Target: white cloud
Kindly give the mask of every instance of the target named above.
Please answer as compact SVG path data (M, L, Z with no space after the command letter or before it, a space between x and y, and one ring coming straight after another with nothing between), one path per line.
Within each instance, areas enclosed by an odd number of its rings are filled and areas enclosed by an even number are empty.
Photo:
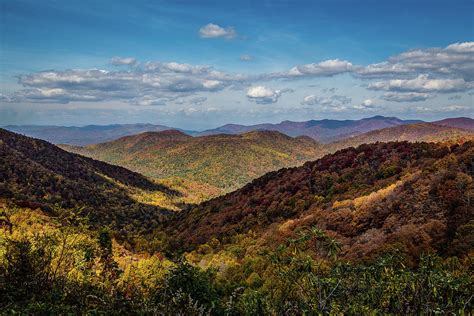
M366 77L405 76L411 76L420 74L445 75L460 77L469 81L474 79L474 42L467 42L463 43L455 43L450 45L445 48L431 48L410 50L390 58L386 61L379 63L373 64L357 69L356 73L361 76Z
M330 106L334 103L333 102L330 98L324 97L319 97L315 95L308 95L307 97L306 95L301 103L303 105L315 105Z
M240 56L240 60L243 61L252 61L254 59L253 56L246 54L244 54Z
M6 102L49 102L66 103L72 101L98 101L111 100L122 101L140 105L159 105L178 98L185 97L198 92L210 92L222 90L233 85L240 85L250 79L245 76L237 74L230 74L219 71L207 66L184 64L173 62L165 63L156 62L139 65L127 71L110 71L94 69L81 70L81 69L58 71L53 70L40 72L19 76L19 83L25 87L2 98Z
M199 34L201 38L219 38L221 37L229 39L235 38L238 35L233 27L228 27L224 28L219 26L219 25L211 23L209 23L199 29Z
M354 105L353 108L359 110L371 110L376 108L375 101L372 99L365 99L362 103L358 105Z
M291 92L294 90L288 89L278 90L274 90L270 88L262 86L253 86L248 89L246 96L249 98L247 99L254 101L259 104L268 104L277 102L282 93L287 92Z
M466 42L462 43L455 43L450 45L446 47L446 50L461 53L474 53L474 42Z
M452 92L465 91L473 87L471 83L467 82L463 79L433 79L426 75L420 75L414 79L396 79L369 84L367 89L374 90L396 91L405 92L427 92L448 93Z
M407 93L401 92L388 92L383 94L382 99L387 101L402 102L415 102L424 101L432 97L433 96L427 93L411 92Z
M138 62L137 61L135 58L129 57L121 57L115 56L110 61L112 65L118 65L116 66L123 65L134 65Z
M461 105L449 105L445 107L444 106L442 110L445 112L458 112L466 110L470 109L469 108L469 107Z
M294 67L286 74L291 77L314 76L332 76L352 71L355 67L349 62L344 60L335 59L331 60L327 60L317 63L307 64Z

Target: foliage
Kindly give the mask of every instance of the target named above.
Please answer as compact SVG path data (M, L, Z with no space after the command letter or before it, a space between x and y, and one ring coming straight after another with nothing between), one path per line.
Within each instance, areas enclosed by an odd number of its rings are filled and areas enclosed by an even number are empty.
M0 275L0 307L4 313L41 314L147 314L242 315L307 314L370 314L387 313L400 314L467 313L472 310L473 272L474 264L470 256L442 258L434 254L422 254L415 268L408 265L402 252L395 250L387 251L372 261L363 264L338 259L338 242L316 227L303 228L296 238L288 238L278 249L261 248L253 255L249 254L227 269L220 269L216 266L204 269L182 258L174 264L161 257L124 253L124 249L114 242L106 229L93 233L84 226L75 228L45 216L39 211L6 208L14 224L12 232L4 229L1 238ZM26 211L32 224L43 226L42 233L36 234L21 225ZM244 238L239 240L244 247L253 239ZM110 273L111 262L115 263L117 273ZM232 256L230 247L224 251Z

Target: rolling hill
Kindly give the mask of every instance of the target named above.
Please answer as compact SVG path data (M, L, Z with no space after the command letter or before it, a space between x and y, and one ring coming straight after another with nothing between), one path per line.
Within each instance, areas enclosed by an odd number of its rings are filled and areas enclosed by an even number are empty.
M238 134L251 131L260 130L266 130L277 131L293 137L300 136L308 136L319 142L325 143L338 140L373 130L407 124L415 123L421 121L409 120L403 120L393 117L374 116L374 117L357 120L331 120L327 119L319 120L312 120L301 122L286 121L276 124L262 124L247 126L244 125L230 124L214 129L204 131L200 133L201 135L224 134Z
M39 208L53 215L58 209L70 209L80 215L89 217L90 222L94 225L109 225L118 230L127 226L127 232L136 231L146 231L156 226L170 211L160 207L139 202L139 194L174 195L178 193L162 185L154 183L143 176L119 166L115 166L65 151L47 142L20 135L0 129L0 198L15 202L17 205L34 209Z
M131 136L127 136L111 142L81 147L62 147L68 150L97 159L122 166L156 179L177 179L173 182L184 181L192 181L208 186L210 197L237 189L253 179L271 171L286 167L297 166L309 160L313 160L323 155L324 151L321 146L309 137L299 137L293 138L275 131L257 131L236 135L216 135L193 137L178 131L172 130L160 132L149 132Z
M4 127L5 129L24 135L45 140L54 144L65 144L81 146L109 141L128 135L136 134L148 131L160 131L172 129L170 127L161 125L145 124L115 124L113 125L90 125L81 127L51 126L23 125L22 126L12 125Z
M464 242L472 242L472 237L464 236L470 221L474 220L473 204L474 188L473 175L474 141L449 147L441 144L393 142L366 145L345 149L299 167L269 173L238 190L180 213L166 226L172 249L194 249L198 246L209 243L233 244L250 236L260 246L267 244L277 245L287 238L294 236L303 228L316 226L341 242L343 257L360 260L374 255L392 245L404 250L407 256L433 251L447 255L471 249L473 245L463 245Z
M466 117L461 117L457 118L449 118L433 122L434 123L438 125L446 126L450 127L459 128L471 131L474 131L474 119Z
M366 144L378 142L406 141L413 142L462 142L470 140L474 140L474 131L473 131L430 123L416 123L403 125L371 131L366 133L341 140L326 145L326 147L329 152L333 152L348 147L356 147L362 144Z

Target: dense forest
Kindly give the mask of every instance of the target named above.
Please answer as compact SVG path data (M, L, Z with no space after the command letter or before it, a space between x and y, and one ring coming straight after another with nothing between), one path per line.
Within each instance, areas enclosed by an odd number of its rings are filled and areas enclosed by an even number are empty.
M165 183L175 184L178 180L187 183L194 182L208 188L209 195L203 197L207 199L236 190L253 179L280 168L300 165L306 161L321 157L325 152L318 143L308 137L301 137L293 138L277 132L267 131L258 131L250 132L239 135L219 135L192 137L176 130L170 130L161 132L149 132L121 138L111 142L82 147L64 146L67 150L97 159L125 167L155 179L165 179Z
M48 143L0 130L1 168L0 221L0 309L7 314L111 314L220 315L357 314L469 314L473 307L474 277L474 183L474 142L462 140L443 144L396 142L368 144L344 149L298 167L286 168L266 174L236 191L200 204L187 206L179 213L143 201L143 196L180 194L134 172L64 151Z
M172 196L180 193L153 182L141 175L123 168L67 152L47 142L30 138L0 129L0 197L7 198L19 205L35 209L39 208L54 215L56 209L72 209L80 215L89 217L92 223L99 225L109 225L118 231L122 231L124 235L139 230L147 233L160 222L171 211L148 203L142 203L133 195L144 195L153 193L162 196Z
M181 203L195 204L237 189L268 172L274 171L284 167L294 167L344 148L357 146L368 143L398 141L450 142L454 143L474 140L474 133L468 130L428 123L406 124L396 121L396 126L368 132L331 143L325 144L318 143L306 136L292 138L275 131L254 131L236 135L217 135L193 137L176 130L157 132L149 132L121 138L114 141L82 147L74 146L60 146L66 150L127 168L145 175L182 193ZM363 126L373 126L372 120L367 120ZM345 127L344 123L334 125L340 129Z

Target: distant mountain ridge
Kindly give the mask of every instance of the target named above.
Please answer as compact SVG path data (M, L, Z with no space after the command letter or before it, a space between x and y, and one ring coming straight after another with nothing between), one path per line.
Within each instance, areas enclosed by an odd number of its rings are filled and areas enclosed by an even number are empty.
M466 117L460 117L458 118L449 118L433 122L434 123L438 125L452 127L459 128L471 131L474 131L474 119Z
M13 125L5 126L5 129L27 136L42 139L55 144L79 145L79 146L104 142L113 140L124 136L142 133L149 131L159 131L168 130L174 128L162 125L146 124L124 124L102 125L89 125L81 127L49 126L25 125L21 126Z
M363 144L368 144L378 142L406 141L411 142L433 142L438 143L442 142L455 143L463 143L467 141L474 140L474 130L470 131L470 130L447 126L439 125L436 123L417 123L415 124L409 124L375 130L362 134L340 140L326 145L326 149L330 152L332 152L349 147L356 147Z
M422 122L421 120L404 120L393 117L376 116L357 120L335 120L327 119L296 122L287 120L276 124L267 123L252 125L227 124L216 128L203 131L194 131L175 128L163 125L147 124L128 124L98 125L91 125L80 127L21 125L10 125L3 128L20 134L45 140L55 144L61 144L81 146L111 141L122 137L151 131L177 130L192 136L202 136L220 134L240 134L245 132L266 130L277 131L292 137L303 136L308 136L319 142L328 143L379 129ZM474 119L465 117L459 118L450 118L433 122L439 125L464 129L474 131Z
M233 124L229 124L213 129L203 131L198 135L209 135L222 133L227 134L236 134L256 130L271 130L280 132L293 137L300 136L308 136L320 142L326 143L378 129L396 126L400 125L417 123L423 121L415 120L402 120L395 117L373 116L375 117L366 118L358 120L331 120L327 119L319 120L312 120L300 122L288 121L283 121L277 124L260 124L248 126Z

